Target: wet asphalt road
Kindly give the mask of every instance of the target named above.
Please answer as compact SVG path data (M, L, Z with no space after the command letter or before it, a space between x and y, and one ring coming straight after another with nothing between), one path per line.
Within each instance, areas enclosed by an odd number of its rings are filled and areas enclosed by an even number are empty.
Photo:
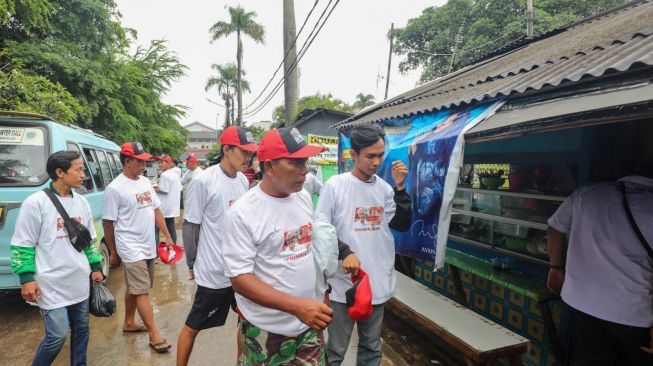
M122 327L124 316L124 279L122 266L111 271L108 287L117 299L117 313L111 318L90 317L90 340L88 350L88 364L104 366L131 365L175 365L177 338L191 307L195 286L193 282L188 280L188 271L184 259L171 266L159 262L155 267L155 283L150 295L154 307L155 321L161 332L173 346L170 352L163 354L157 354L148 347L148 333L131 333L123 334ZM2 353L0 365L30 365L36 349L44 334L43 323L37 308L29 305L22 300L18 291L4 293L0 291L0 349ZM225 326L204 330L198 335L189 365L235 365L236 355L236 315L231 311ZM382 366L434 364L427 349L416 351L414 342L407 341L403 331L404 325L393 321L392 326L385 326L383 338L384 357ZM357 339L355 331L343 366L354 365ZM69 341L67 341L53 365L69 365ZM406 346L411 346L409 357L401 356L402 350L408 350Z

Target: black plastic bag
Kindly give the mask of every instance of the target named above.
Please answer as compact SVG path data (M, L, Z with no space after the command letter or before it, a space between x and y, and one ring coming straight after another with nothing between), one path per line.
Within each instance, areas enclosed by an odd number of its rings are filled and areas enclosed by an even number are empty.
M91 288L90 297L89 310L92 315L99 317L111 317L115 313L116 307L116 302L115 298L109 291L105 286L100 283L94 283Z

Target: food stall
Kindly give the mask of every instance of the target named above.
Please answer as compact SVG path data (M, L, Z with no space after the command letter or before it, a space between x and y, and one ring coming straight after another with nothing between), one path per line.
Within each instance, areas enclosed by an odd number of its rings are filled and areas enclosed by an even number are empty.
M653 3L641 0L545 34L511 43L466 68L383 102L336 125L340 134L339 161L341 172L350 169L348 136L351 128L363 123L378 123L386 129L386 160L379 174L390 180L389 164L394 160L403 160L409 168L407 188L413 200L413 226L407 234L395 233L398 270L436 291L455 300L487 318L529 339L532 345L521 362L530 366L560 365L568 335L564 305L546 289L546 277L549 263L547 249L547 220L574 189L598 181L612 181L632 172L638 161L653 157L653 46L650 20L653 16Z

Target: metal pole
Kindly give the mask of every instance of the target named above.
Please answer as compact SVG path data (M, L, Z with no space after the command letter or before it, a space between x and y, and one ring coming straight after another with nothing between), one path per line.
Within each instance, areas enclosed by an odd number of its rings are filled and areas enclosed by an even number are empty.
M386 84L385 91L384 100L387 100L388 96L388 92L390 80L391 63L393 48L394 27L394 23L391 23L390 38L390 42L389 55L387 72L386 79Z
M527 0L527 36L532 38L533 34L533 0Z

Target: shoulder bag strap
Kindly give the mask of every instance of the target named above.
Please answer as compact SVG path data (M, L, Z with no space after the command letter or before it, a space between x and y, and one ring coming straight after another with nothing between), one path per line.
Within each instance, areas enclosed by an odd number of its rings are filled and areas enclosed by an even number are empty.
M42 189L50 199L63 219L66 223L70 223L71 219L59 200L51 190L47 188Z
M647 252L650 258L653 260L653 251L645 238L639 228L630 209L630 208L626 194L625 184L623 182L619 182L619 189L622 194L622 198L624 209L632 227L639 239L644 248Z

